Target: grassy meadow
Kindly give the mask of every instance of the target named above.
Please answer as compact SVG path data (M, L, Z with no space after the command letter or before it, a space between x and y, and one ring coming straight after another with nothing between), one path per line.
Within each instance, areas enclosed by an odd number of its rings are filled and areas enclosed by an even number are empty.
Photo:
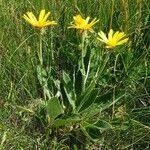
M18 0L0 0L0 94L0 150L150 150L150 0L40 0L28 0L24 1ZM42 8L51 13L48 19L57 21L57 25L47 27L42 31L42 35L22 17L27 11L31 11L37 17ZM102 31L107 34L111 28L115 31L124 32L129 38L128 42L110 49L107 49L104 43L98 40L98 32ZM77 29L68 28L75 15L80 15L84 18L90 17L90 22L95 18L99 21L92 26L93 32L87 31L86 37L82 38L82 32ZM42 63L39 60L42 55Z

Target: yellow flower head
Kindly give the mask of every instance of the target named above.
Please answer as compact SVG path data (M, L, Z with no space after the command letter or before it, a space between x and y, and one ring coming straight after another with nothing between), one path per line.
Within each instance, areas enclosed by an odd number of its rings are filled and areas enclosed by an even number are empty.
M51 21L46 19L49 17L50 13L51 12L45 13L45 10L41 10L39 15L38 20L32 12L27 12L27 13L23 15L23 18L30 24L34 27L40 29L44 28L44 27L52 25L56 25L57 24L56 21Z
M126 34L124 32L120 32L118 31L114 33L114 34L113 36L113 31L111 28L108 34L108 37L106 37L106 34L101 31L97 34L99 35L98 40L99 40L105 43L106 43L107 47L106 45L106 48L113 48L117 46L118 45L119 45L123 44L127 42L129 38L126 38Z
M89 24L89 21L90 17L88 17L85 19L84 19L79 15L77 15L73 17L74 21L70 23L72 24L67 28L74 28L78 29L82 31L89 30L91 32L93 32L93 29L91 28L94 24L98 22L98 19L97 21L95 17Z

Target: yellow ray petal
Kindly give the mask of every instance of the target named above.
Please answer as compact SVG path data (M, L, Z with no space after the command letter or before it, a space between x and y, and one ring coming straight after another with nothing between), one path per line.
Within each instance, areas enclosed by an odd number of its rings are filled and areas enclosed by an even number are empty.
M43 21L44 23L46 21L50 14L50 12L49 12L44 16Z
M92 26L98 22L100 20L97 20L97 22L95 17L90 23L90 26Z
M86 23L86 22L80 15L76 15L78 16L74 17L75 24L77 25L81 25Z
M108 40L106 36L107 35L103 33L105 32L100 31L98 34L102 39L103 40L107 42Z
M39 22L43 21L45 14L45 10L41 10L40 14L39 15Z
M106 41L100 38L96 38L102 42L107 43Z
M44 26L55 25L58 23L55 21L48 21L44 23Z
M34 21L32 22L37 22L37 20L35 16L32 12L27 12L27 14L30 20Z
M119 31L115 32L115 34L113 36L114 40L115 39L118 37L119 33Z
M127 39L124 39L118 42L116 45L120 45L126 43L127 42L129 38L125 38Z
M26 16L28 15L23 15L23 17L29 24L34 25L34 22L30 19L28 19L30 18Z
M116 39L117 43L119 41L126 36L124 33L125 32L120 32L122 33L119 33Z
M113 35L113 30L111 28L108 34L108 40L112 39Z
M90 19L90 17L87 17L85 21L87 23L87 25Z

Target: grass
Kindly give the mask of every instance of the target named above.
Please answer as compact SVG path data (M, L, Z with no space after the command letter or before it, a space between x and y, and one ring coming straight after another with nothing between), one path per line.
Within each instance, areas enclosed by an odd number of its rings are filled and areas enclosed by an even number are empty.
M89 0L78 1L74 0L63 1L59 0L53 0L49 1L45 0L36 2L29 0L25 1L13 0L8 1L0 0L1 13L0 18L0 85L1 83L0 92L0 149L5 150L9 149L16 150L27 150L32 149L49 150L62 149L66 150L73 149L73 150L80 149L94 150L98 149L109 150L132 150L146 150L150 149L150 90L150 45L149 41L150 31L150 4L149 0L134 0L130 1L124 0L113 1L107 0L103 1L97 0L93 1ZM53 127L45 112L42 87L37 77L37 69L38 61L37 57L38 41L37 35L34 29L32 28L23 20L22 15L30 10L37 14L43 8L51 11L51 18L58 21L57 27L48 28L44 36L43 43L43 52L44 68L52 68L51 75L48 75L49 80L48 87L55 93L57 88L53 81L59 79L62 81L63 71L71 75L76 66L79 55L78 46L80 42L79 37L73 29L66 29L75 14L81 14L85 17L89 16L92 18L97 17L100 21L93 27L96 33L102 30L107 33L110 27L117 31L125 31L131 40L125 45L116 49L121 53L111 52L109 60L100 77L96 84L96 88L99 92L93 105L82 113L82 118L85 122L71 113L71 107L65 100L63 103L67 108L64 116L59 115L58 118L62 118L67 120L65 125ZM91 45L87 48L94 50L92 58L97 61L91 61L91 66L104 64L98 60L104 60L102 55L104 48L96 39L95 34L90 37ZM100 59L96 60L96 55L100 55ZM86 107L86 103L82 106L82 110ZM53 61L50 61L52 57L52 49L53 51ZM67 99L64 95L63 100ZM99 121L97 124L92 123ZM99 128L94 128L96 126Z

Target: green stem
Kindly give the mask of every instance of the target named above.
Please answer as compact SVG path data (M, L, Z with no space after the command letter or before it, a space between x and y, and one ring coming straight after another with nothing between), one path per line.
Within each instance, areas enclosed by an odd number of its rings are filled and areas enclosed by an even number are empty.
M117 83L116 70L117 65L119 54L119 52L116 56L115 62L114 65L114 76Z
M39 34L39 50L38 55L41 67L43 64L43 57L42 54L43 56L42 49L42 36L43 35Z
M81 41L82 39L81 44L81 62L82 76L82 91L86 90L85 89L85 80L86 74L85 70L84 59L86 51L85 46L85 40L86 36L85 38L86 33L84 31L82 34L82 37Z

